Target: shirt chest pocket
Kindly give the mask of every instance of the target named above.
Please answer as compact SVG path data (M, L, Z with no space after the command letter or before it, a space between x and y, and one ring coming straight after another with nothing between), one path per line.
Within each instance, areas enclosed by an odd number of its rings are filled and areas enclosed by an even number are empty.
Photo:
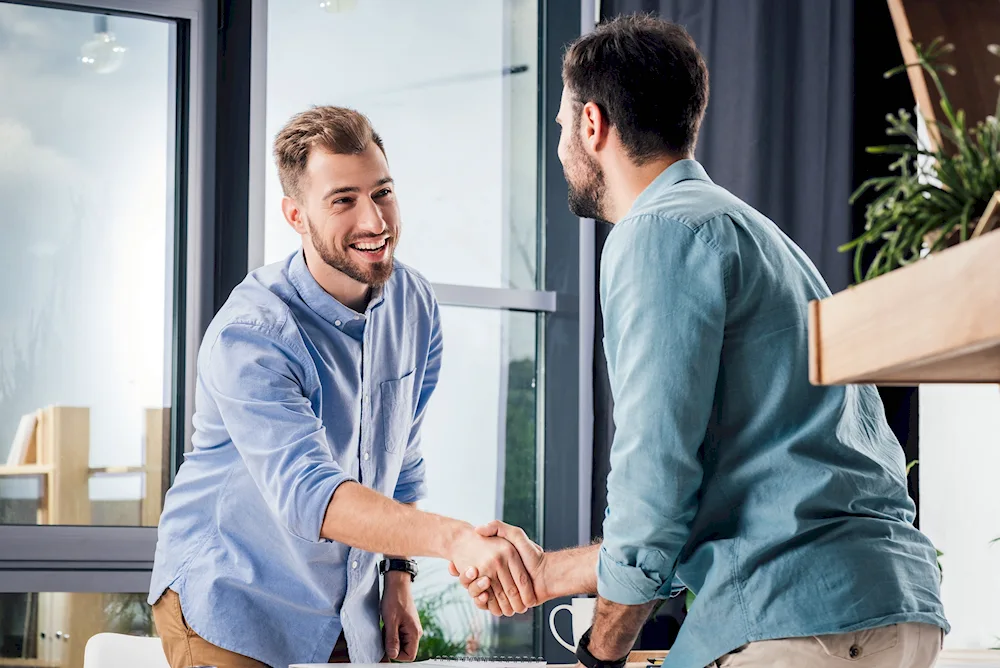
M413 399L415 371L411 371L400 379L383 381L380 385L381 399L381 408L385 449L391 453L395 453L404 447L408 440L414 415L414 403Z

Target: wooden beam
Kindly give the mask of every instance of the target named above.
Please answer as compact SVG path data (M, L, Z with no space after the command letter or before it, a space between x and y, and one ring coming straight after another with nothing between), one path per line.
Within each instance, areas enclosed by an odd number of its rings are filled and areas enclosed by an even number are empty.
M1000 2L992 0L887 0L905 64L916 62L916 52L912 44L913 40L927 47L937 36L955 45L955 51L946 55L942 62L953 65L958 72L954 77L941 73L943 84L955 110L964 110L970 127L996 112L998 89L993 77L1000 71L1000 59L987 53L987 45L1000 42ZM915 100L927 121L947 122L941 111L939 94L921 68L909 68L908 73ZM928 129L933 142L940 147L942 139L934 124L929 122Z
M158 526L164 496L169 483L170 429L170 408L152 408L146 410L145 419L146 437L145 441L144 466L145 470L144 491L141 513L141 526Z
M49 523L63 525L91 525L89 490L89 438L90 432L89 409L79 407L50 406L43 410L41 420L45 437L43 449L51 455L47 462L51 464Z
M918 67L909 67L907 72L914 98L920 112L926 121L930 140L929 150L936 151L942 144L941 133L936 124L936 114L937 106L935 99L931 97L929 86L923 69ZM902 0L888 0L889 10L897 36L904 64L916 63L919 59L914 44L914 39L907 15Z
M1000 212L1000 191L996 191L992 196L979 220L977 225L970 238L973 239L977 238L983 234L992 230L996 225Z

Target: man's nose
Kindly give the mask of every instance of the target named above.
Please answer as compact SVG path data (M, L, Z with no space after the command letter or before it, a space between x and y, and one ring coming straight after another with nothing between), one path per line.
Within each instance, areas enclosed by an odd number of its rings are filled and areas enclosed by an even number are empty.
M383 234L386 229L386 224L380 208L375 202L370 199L366 199L358 221L358 225L359 229L372 235L376 235Z

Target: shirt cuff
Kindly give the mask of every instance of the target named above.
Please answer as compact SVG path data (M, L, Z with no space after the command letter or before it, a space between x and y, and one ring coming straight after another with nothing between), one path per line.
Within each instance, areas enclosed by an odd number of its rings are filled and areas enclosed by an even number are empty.
M409 504L415 503L425 498L427 493L426 483L422 480L416 480L403 484L397 484L393 497L398 503Z
M326 476L312 489L305 494L305 503L300 516L303 526L299 527L290 526L289 529L292 533L305 540L316 543L321 542L321 534L323 522L334 493L344 483L350 481L357 482L355 478L338 470L336 474Z
M597 568L598 594L606 600L623 605L641 605L660 598L667 598L670 594L670 581L664 583L646 574L641 568L618 562L602 547L600 551Z
M420 456L404 467L399 476L393 494L394 500L406 504L414 503L426 497L427 490L425 482L426 474L425 460Z

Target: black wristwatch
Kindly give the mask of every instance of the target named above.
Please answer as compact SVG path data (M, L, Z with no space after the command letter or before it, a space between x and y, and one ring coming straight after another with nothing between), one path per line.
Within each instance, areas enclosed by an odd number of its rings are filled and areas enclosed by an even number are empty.
M379 571L382 575L390 571L399 571L409 573L412 582L418 574L418 569L417 564L414 560L398 559L384 559L380 562Z
M628 654L623 658L613 661L603 661L598 659L591 654L589 650L589 645L591 634L591 629L588 629L581 638L576 649L576 656L579 662L586 668L624 668L628 658Z

